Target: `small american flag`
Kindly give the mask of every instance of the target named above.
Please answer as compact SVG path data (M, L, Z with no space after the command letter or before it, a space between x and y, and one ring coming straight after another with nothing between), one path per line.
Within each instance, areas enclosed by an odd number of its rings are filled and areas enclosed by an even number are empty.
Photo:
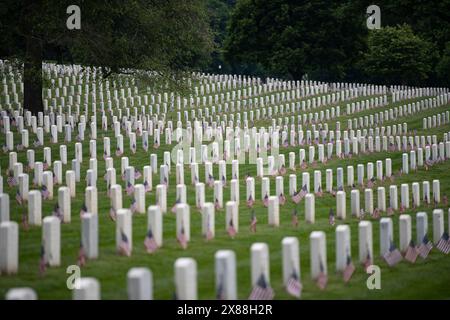
M367 248L367 254L366 258L363 263L363 266L366 271L367 269L371 264L372 266L372 260L369 248L367 246L366 250Z
M106 150L104 150L103 157L105 161L106 159L107 157L108 159L108 155Z
M183 249L186 249L188 244L184 228L184 224L182 220L181 224L181 228L179 233L177 237L177 239Z
M318 189L316 193L317 198L318 197L322 197L323 195L322 189L320 185L319 185Z
M18 191L17 189L15 198L18 204L21 205L23 204L23 199L21 195L19 189Z
M153 148L158 149L160 146L158 142L158 140L155 140L153 147Z
M9 177L8 175L7 182L8 186L11 187L15 186L17 183L16 178L15 180L14 176L10 175Z
M347 261L346 266L343 272L343 278L345 283L349 282L355 270L355 267L353 263L349 254L347 254Z
M131 251L130 247L129 240L125 233L121 229L121 237L119 245L119 253L122 255L129 256L131 255Z
M109 217L112 221L116 221L116 211L112 206L109 211Z
M300 196L300 200L301 200L305 197L308 192L308 189L306 184L305 184L300 191L299 196Z
M82 243L80 243L80 247L79 249L77 262L78 266L82 267L83 266L86 264L86 257L84 248Z
M134 187L128 180L126 187L126 192L128 196L132 195L134 192Z
M404 258L408 261L414 264L419 254L419 252L413 240L410 241L410 242Z
M220 210L221 206L220 207L220 203L218 199L219 198L215 198L214 205L215 210Z
M131 151L134 155L136 152L136 145L134 142L131 147Z
M221 178L222 184L224 186L226 186L226 178L223 174L222 176L222 180Z
M26 213L24 213L26 212L22 213L22 226L25 231L29 230L28 217Z
M43 170L47 170L49 168L49 164L47 163L45 159L44 158L43 166Z
M227 232L231 238L234 238L236 234L236 230L234 226L233 219L231 218L229 222L229 225L227 229Z
M324 290L325 289L327 285L328 279L327 274L326 276L324 268L321 258L319 258L320 260L320 265L319 263L320 271L318 277L317 275L316 283L318 287L322 290Z
M257 220L256 215L254 210L252 210L251 218L250 229L251 231L255 233L256 231Z
M291 222L293 227L298 227L299 220L298 219L298 212L296 208L295 208L292 213L292 220Z
M304 160L301 165L302 170L303 169L306 169L307 168L307 164L305 160Z
M450 244L449 237L448 233L444 232L442 236L436 245L436 248L440 251L446 254L449 254L450 250Z
M268 200L269 198L267 193L266 193L263 199L263 203L264 207L268 207Z
M144 245L148 253L152 253L156 251L158 249L158 245L155 240L151 228L150 228L147 233L146 237L144 241Z
M9 150L7 146L5 145L2 146L2 151L5 153L7 153Z
M16 147L17 151L21 151L24 150L24 145L22 144L18 144Z
M335 225L335 217L334 212L332 208L330 208L329 215L329 224L333 226Z
M61 210L61 208L60 208L58 203L56 203L53 210L52 215L58 218L62 221L63 220L63 216Z
M109 197L110 199L111 195L111 185L109 181L107 181L107 197Z
M295 191L293 195L292 196L292 201L296 204L298 204L301 200L302 198L300 193L302 192L300 191L296 192Z
M40 256L39 265L39 272L42 277L45 273L47 264L45 258L45 249L43 244L41 244Z
M163 184L167 186L168 184L168 179L166 175L164 175L163 180Z
M33 146L36 148L40 146L42 144L38 141L40 140L36 140L33 142Z
M392 143L390 143L389 146L389 150L391 151L395 151L395 145Z
M115 153L115 155L119 157L120 156L124 153L122 152L121 148L117 147Z
M448 206L448 197L447 196L443 196L443 199L442 200L445 206Z
M274 297L274 292L272 288L270 287L265 278L264 274L261 274L256 284L253 288L249 298L249 300L272 300Z
M283 164L279 170L279 174L281 175L285 175L286 173L286 169L284 165Z
M213 187L214 185L214 177L210 174L208 174L208 180L207 182L209 187Z
M150 192L150 186L148 182L146 181L148 180L144 180L144 184L143 182L145 192Z
M139 170L135 170L135 179L140 179L142 176L141 172Z
M175 203L171 210L172 213L176 213L176 209L178 203L179 205L181 202L182 201L178 198L177 198Z
M367 183L367 188L373 188L374 186L374 182L375 180L373 176Z
M374 208L372 215L373 218L375 219L379 219L380 217L380 210L378 208Z
M84 214L86 214L88 210L85 204L86 203L83 203L80 210L80 218L82 218Z
M134 213L137 211L137 202L135 198L133 197L131 201L130 210L133 214Z
M283 193L280 193L279 198L279 203L280 205L284 205L286 201L286 198Z
M147 140L144 140L143 147L144 151L147 151L148 149L148 144Z
M55 173L54 172L52 173L53 177L53 182L55 185L58 184L58 180Z
M286 286L286 291L291 295L297 298L300 298L301 296L302 289L302 285L295 271L294 270L291 276L288 280Z
M394 211L392 207L388 207L387 210L387 215L390 216L394 215Z
M425 235L422 240L422 242L418 247L418 251L420 256L424 259L426 259L430 251L432 250L433 246L432 242L428 239L427 235Z
M50 194L47 187L44 184L41 189L41 194L43 199L46 200L49 198Z
M383 257L387 264L391 267L395 265L400 262L403 258L399 250L398 250L393 242L392 241L388 252L386 252L383 256Z
M251 208L252 206L253 208L254 202L252 195L250 194L248 199L247 202L247 206Z
M424 197L424 202L427 204L429 204L428 196L426 194Z

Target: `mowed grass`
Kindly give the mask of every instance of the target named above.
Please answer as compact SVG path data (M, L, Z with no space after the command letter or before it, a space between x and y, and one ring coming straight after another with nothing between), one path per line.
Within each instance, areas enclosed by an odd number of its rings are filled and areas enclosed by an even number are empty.
M174 283L174 261L180 257L192 257L197 261L198 273L198 290L200 299L215 299L214 255L217 250L228 249L235 251L237 260L238 299L247 299L251 290L250 275L250 246L256 242L266 242L270 251L270 281L277 299L291 299L283 288L281 240L287 236L298 237L300 244L301 278L303 285L302 299L450 299L450 258L434 249L427 260L420 259L413 265L405 261L390 269L379 256L379 222L373 219L373 231L375 263L381 267L381 290L368 290L366 284L368 276L358 262L358 219L350 217L350 189L347 187L347 219L331 226L328 221L328 214L331 207L335 210L336 200L330 193L316 199L316 224L305 224L303 200L297 207L300 221L298 228L291 226L291 215L295 205L289 200L280 209L280 227L276 228L267 225L268 209L262 206L260 178L255 178L257 199L254 209L258 219L257 232L252 234L249 229L251 212L245 205L245 173L256 176L256 166L252 164L240 164L240 175L239 233L233 240L226 234L224 210L216 211L216 238L208 242L201 236L201 213L195 206L195 188L190 184L191 178L189 166L185 166L185 182L187 186L188 202L191 206L191 240L187 249L183 250L176 241L175 216L169 211L175 202L175 165L172 163L167 200L169 212L163 217L164 245L154 254L146 253L143 243L147 229L147 215L133 215L133 253L131 257L118 256L115 247L115 223L108 218L110 200L106 195L106 184L103 178L105 166L102 156L104 135L111 136L111 151L114 152L115 142L111 131L103 132L98 127L97 150L98 167L99 255L98 260L89 260L81 271L82 277L96 277L101 285L101 295L103 299L127 299L126 274L131 267L149 267L153 273L155 299L173 299L175 290ZM9 288L27 286L34 288L40 299L71 299L72 293L67 287L67 266L76 264L81 236L81 228L79 212L84 199L85 173L89 165L89 141L87 133L83 146L82 180L77 184L77 195L72 200L72 223L61 225L61 268L48 268L44 276L39 275L39 261L42 227L32 227L27 231L19 229L20 261L19 274L11 276L0 275L0 299ZM393 172L398 172L401 167L401 152L383 152L355 157L343 160L331 159L326 166L319 164L314 168L289 170L284 179L284 187L287 194L290 173L297 173L297 186L301 186L301 172L308 171L313 185L313 170L322 170L322 185L325 186L325 168L332 168L336 186L336 167L355 166L355 178L357 165L392 158ZM320 291L310 277L309 234L316 230L322 230L326 232L329 281L326 290ZM335 273L335 227L343 223L350 225L353 262L358 266L349 284L344 284L341 274ZM450 161L433 166L428 172L421 168L417 172L395 177L395 184L440 180L441 194L450 196ZM388 125L407 122L409 130L417 130L418 135L437 135L440 142L443 133L450 130L448 125L431 130L422 130L422 117L449 110L449 105L384 123ZM171 151L173 146L166 146L161 136L162 148L143 151L141 142L138 138L138 152L134 155L130 153L128 137L124 137L125 155L129 157L130 164L142 171L143 165L150 165L150 153L156 153L161 164L164 151ZM23 210L14 200L16 188L8 188L4 175L4 192L10 193L11 219L20 223ZM424 206L419 208L407 210L406 214L412 215L412 238L415 239L415 214L420 210L428 213L430 238L432 231L432 211L435 206ZM57 186L54 187L54 200L43 201L43 216L51 215L54 205L57 201ZM155 187L159 180L159 172L153 178L153 191L146 194L146 207L155 203ZM68 143L68 164L63 167L63 181L65 171L71 169L70 160L74 158L75 141ZM223 193L224 201L230 200L231 165L227 165L227 176L228 184ZM346 128L346 119L391 108L391 106L336 119ZM52 148L52 161L59 159L59 144L50 144L46 134L46 145ZM398 244L399 216L397 211L394 217L394 241ZM117 175L117 181L124 186L124 182L120 180L120 158L113 157ZM303 147L290 147L279 150L287 156L293 150L298 157L298 150ZM2 173L8 165L8 156L4 153L0 158ZM213 202L213 189L206 187L206 201ZM37 148L35 161L43 161L43 148ZM18 152L18 161L26 164L26 151ZM388 186L390 182L376 182L376 186L385 186L388 201ZM129 206L132 199L124 194L124 208ZM204 165L199 165L200 180L204 181ZM440 205L445 211L445 227L448 231L447 207ZM275 178L271 176L271 194L275 192ZM15 132L15 144L19 142L20 135ZM214 165L214 174L218 179L218 168ZM374 189L374 201L376 205L377 193ZM361 207L364 203L364 197L361 193ZM257 125L269 125L263 121ZM4 136L0 140L4 144Z

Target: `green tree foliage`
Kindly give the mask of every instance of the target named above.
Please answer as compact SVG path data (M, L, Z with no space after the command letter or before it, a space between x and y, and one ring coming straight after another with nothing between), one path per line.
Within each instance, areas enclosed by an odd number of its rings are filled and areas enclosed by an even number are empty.
M439 62L436 68L438 78L440 82L443 86L450 87L450 42L447 42L445 49Z
M35 113L42 110L41 88L42 84L42 60L53 59L60 63L76 63L104 67L103 75L107 76L121 72L132 72L136 69L152 70L151 78L165 81L180 79L183 72L196 68L203 68L208 64L212 45L212 38L209 27L208 17L203 0L132 0L126 1L118 0L104 1L42 0L2 0L0 7L0 32L2 36L0 56L17 59L24 64L24 107ZM66 21L69 16L66 12L67 6L77 4L81 10L81 30L69 30L66 26ZM138 76L149 76L147 72Z
M394 26L404 24L408 24L412 29L414 33L436 45L437 49L441 52L445 49L445 44L450 41L450 0L399 0L395 1L389 0L380 0L375 2L381 8L381 16L382 26ZM364 7L375 3L371 0L364 0Z
M227 34L227 26L231 13L232 8L235 4L235 0L208 0L207 5L208 12L210 20L210 26L213 34L214 40L214 49L212 53L212 59L211 64L208 69L208 71L217 72L225 72L229 71L228 67L224 59L223 44ZM220 65L221 69L218 69Z
M422 39L414 33L408 25L393 27L386 27L379 30L374 30L369 33L368 44L368 50L361 64L363 70L365 70L368 80L387 84L422 85L426 83L432 70L432 66L435 55L434 46L429 42Z
M237 2L231 17L228 36L225 43L226 56L228 60L236 66L248 65L248 69L259 69L262 65L266 72L272 75L298 79L307 74L311 77L318 80L343 79L351 75L354 70L353 66L364 50L364 40L367 32L365 26L365 15L359 13L366 12L363 8L348 1L323 0L311 1L299 1L277 0L270 1L258 0L242 0Z

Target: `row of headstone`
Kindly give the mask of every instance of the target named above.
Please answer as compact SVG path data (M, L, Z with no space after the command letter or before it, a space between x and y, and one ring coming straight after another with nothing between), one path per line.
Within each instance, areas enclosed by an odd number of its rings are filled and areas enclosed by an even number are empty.
M380 232L379 253L389 266L394 266L404 258L413 264L419 255L426 260L434 244L440 251L445 250L446 246L441 246L442 241L447 241L445 235L443 209L434 209L433 214L433 243L428 238L429 233L427 212L419 212L416 216L416 243L412 237L411 216L402 214L399 218L399 245L395 246L393 222L391 218L380 219ZM274 293L270 284L270 266L269 249L266 243L253 243L250 249L251 255L251 280L252 290L249 299L273 299ZM231 250L218 250L215 255L215 284L218 300L237 300L237 274L235 253ZM302 289L300 263L300 249L298 239L294 237L285 237L282 241L282 266L283 284L289 294L300 298ZM197 277L197 262L191 258L178 258L174 265L175 297L180 300L198 300ZM310 234L310 276L322 290L327 286L328 271L326 236L323 231L315 231ZM352 258L350 229L348 225L339 225L335 232L335 264L336 272L343 274L344 281L348 282L356 268ZM127 292L129 300L153 300L153 275L149 268L130 268L127 274ZM3 244L15 244L15 246L7 246L0 257L0 271L10 273L16 273L18 265L17 247L18 237L17 224L5 222L0 225L0 238ZM366 268L374 262L372 222L368 221L361 221L358 226L359 252L358 261ZM94 278L80 278L76 280L73 299L80 300L93 300L100 299L100 283ZM6 300L30 300L37 299L36 293L31 288L13 288L6 293ZM54 241L58 224L49 220L49 228L43 239ZM59 256L59 248L50 247L51 253Z

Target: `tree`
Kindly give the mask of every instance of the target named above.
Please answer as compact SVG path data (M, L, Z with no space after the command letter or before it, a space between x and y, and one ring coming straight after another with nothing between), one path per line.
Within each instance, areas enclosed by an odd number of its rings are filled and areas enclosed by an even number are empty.
M210 20L210 25L214 38L214 49L212 53L212 59L211 64L207 70L211 72L229 72L228 67L224 58L223 45L226 35L227 30L226 29L231 13L232 8L235 4L235 0L208 0L207 5L208 13ZM218 68L221 66L221 69Z
M378 30L374 30L370 32L368 40L368 50L361 64L362 70L364 70L369 80L376 82L387 84L416 85L420 85L425 84L432 71L433 60L435 59L434 46L429 42L422 39L418 36L414 34L411 28L407 24L395 27L386 27Z
M445 49L438 64L436 68L438 78L443 86L450 87L450 42L447 42Z
M225 47L227 60L236 66L248 65L251 69L260 70L262 65L268 75L299 79L305 74L317 80L345 79L351 73L352 67L361 55L365 47L365 38L367 31L365 27L365 8L348 1L327 0L305 1L275 0L271 1L257 0L242 0L237 2L230 21Z
M42 61L48 59L53 59L60 63L77 63L90 66L100 66L103 77L122 72L134 73L138 76L166 81L174 79L176 83L186 71L207 65L212 44L212 38L208 24L208 18L203 0L157 0L153 1L139 0L82 1L64 0L3 0L0 5L0 32L2 36L0 56L15 59L23 64L24 86L24 107L35 114L43 110L42 101ZM68 5L77 4L81 10L81 30L69 30L66 26L66 21L69 16L66 12ZM138 71L151 69L152 73Z

